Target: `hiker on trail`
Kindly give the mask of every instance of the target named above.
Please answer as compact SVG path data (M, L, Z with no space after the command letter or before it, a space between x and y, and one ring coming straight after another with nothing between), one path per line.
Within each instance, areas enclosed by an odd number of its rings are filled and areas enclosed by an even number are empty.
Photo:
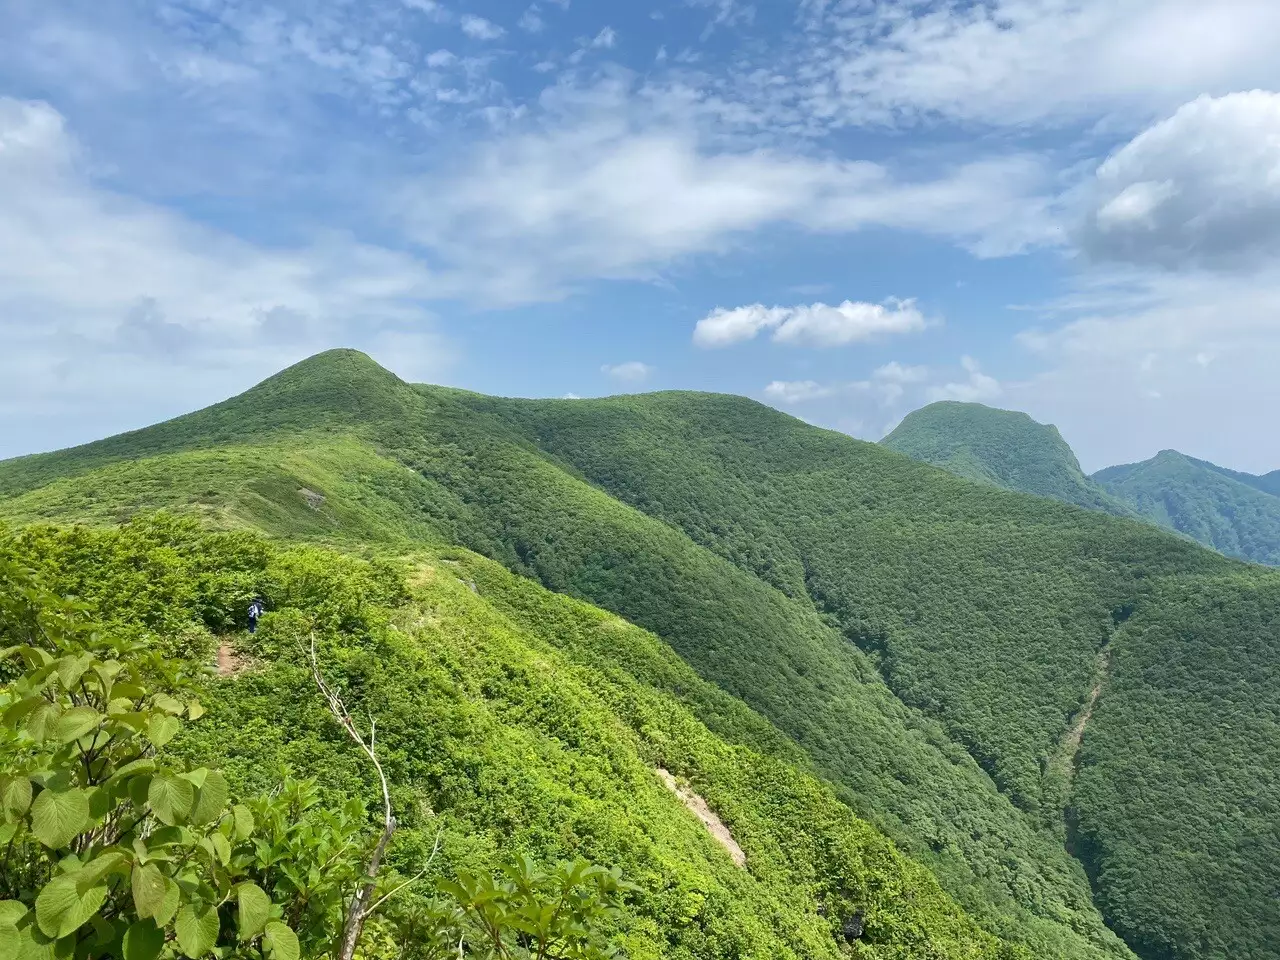
M248 627L251 634L256 633L257 626L259 618L265 610L263 603L260 599L256 599L249 604L248 613Z

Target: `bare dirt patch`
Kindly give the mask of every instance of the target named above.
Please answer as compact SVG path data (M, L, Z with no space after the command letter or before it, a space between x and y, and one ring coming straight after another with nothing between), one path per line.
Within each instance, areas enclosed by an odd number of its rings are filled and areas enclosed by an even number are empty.
M216 667L218 675L224 677L235 676L247 670L250 665L248 659L239 655L229 639L221 639L218 645Z
M741 868L745 866L746 856L738 845L725 825L702 797L686 787L681 786L670 772L662 768L657 768L656 772L666 787L681 800L688 809L698 817L715 840L728 852L735 865Z

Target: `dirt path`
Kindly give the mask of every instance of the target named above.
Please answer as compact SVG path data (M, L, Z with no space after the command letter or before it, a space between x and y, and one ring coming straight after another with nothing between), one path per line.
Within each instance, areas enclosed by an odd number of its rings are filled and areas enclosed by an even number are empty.
M222 639L218 646L216 667L218 675L224 677L233 676L242 672L248 667L247 661L236 653L235 649L230 640Z
M1048 773L1060 776L1066 789L1070 787L1075 771L1080 747L1097 702L1105 686L1109 671L1111 656L1111 641L1099 650L1095 660L1092 683L1085 701L1077 711L1059 742L1059 746L1050 763Z
M736 866L745 867L746 856L734 839L728 829L713 810L712 811L703 798L687 788L680 786L673 775L662 767L655 770L666 787L682 801L686 807L698 817L712 836L729 854Z

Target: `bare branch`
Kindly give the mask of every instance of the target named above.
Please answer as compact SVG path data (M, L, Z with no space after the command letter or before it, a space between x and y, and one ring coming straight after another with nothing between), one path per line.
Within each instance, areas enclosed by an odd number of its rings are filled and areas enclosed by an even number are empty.
M366 921L376 906L372 900L382 859L397 825L392 808L388 782L375 750L376 722L370 719L370 732L367 742L354 723L346 706L338 692L327 684L320 669L316 652L316 639L313 631L310 638L310 655L313 677L333 716L372 762L379 778L384 806L384 827L366 867L364 881L354 896L348 909L337 960L352 960Z
M386 901L407 887L414 883L426 874L438 853L442 842L443 827L440 827L437 832L432 851L422 869L411 878L403 882L376 901L369 909L370 915Z

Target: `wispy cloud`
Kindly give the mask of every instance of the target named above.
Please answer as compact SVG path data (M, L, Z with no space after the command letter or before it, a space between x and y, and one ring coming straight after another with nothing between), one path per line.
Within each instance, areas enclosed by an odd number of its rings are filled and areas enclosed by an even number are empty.
M655 372L653 367L640 361L633 360L616 364L606 364L601 367L601 371L613 379L621 382L635 384L647 380Z
M878 337L920 331L926 326L926 319L911 300L896 300L883 304L847 301L837 305L822 303L785 307L756 304L729 309L718 308L697 323L693 336L694 343L703 347L722 347L754 338L767 330L776 343L811 346L841 346Z

